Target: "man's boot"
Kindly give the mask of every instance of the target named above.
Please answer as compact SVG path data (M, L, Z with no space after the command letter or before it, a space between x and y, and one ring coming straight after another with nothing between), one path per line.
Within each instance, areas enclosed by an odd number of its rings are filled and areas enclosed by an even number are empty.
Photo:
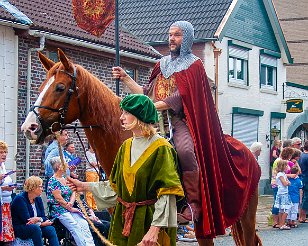
M184 171L182 175L182 178L184 189L186 193L187 206L185 206L184 210L180 213L178 213L177 218L179 224L189 224L187 223L198 221L201 215L201 204L200 183L200 179L199 175L200 175L198 170L194 171Z

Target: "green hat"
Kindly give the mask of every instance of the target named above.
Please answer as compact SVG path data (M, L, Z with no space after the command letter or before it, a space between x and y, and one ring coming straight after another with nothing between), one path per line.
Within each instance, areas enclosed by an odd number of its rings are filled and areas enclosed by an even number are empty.
M148 97L144 95L140 94L132 94L127 96L121 101L120 106L122 109L130 113L136 117L141 121L145 123L152 124L158 122L158 116L157 111L151 99Z

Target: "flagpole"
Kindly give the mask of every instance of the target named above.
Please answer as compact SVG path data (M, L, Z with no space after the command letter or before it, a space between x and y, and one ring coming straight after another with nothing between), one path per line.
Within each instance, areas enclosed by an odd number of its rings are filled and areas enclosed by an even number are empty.
M119 21L118 4L118 0L115 0L115 40L116 58L116 66L120 66L120 62L119 45ZM118 95L120 94L119 87L119 79L116 79L116 95L120 96Z

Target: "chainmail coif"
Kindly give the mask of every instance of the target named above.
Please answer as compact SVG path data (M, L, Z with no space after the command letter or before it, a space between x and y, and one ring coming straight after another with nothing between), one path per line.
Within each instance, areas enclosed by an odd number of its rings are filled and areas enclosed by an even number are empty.
M191 23L186 21L178 21L174 23L170 26L175 26L180 28L182 30L183 34L183 39L180 50L180 55L172 60L171 55L170 55L162 57L160 61L160 68L162 73L165 78L169 78L173 73L183 71L181 70L186 70L189 66L197 60L199 59L199 58L192 54L192 48L194 37L194 29Z

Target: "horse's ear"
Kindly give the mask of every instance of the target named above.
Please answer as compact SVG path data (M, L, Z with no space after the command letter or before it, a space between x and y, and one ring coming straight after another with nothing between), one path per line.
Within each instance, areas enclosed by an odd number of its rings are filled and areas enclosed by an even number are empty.
M39 50L38 53L39 59L45 69L48 71L54 66L55 62L54 62L47 57L42 53Z
M61 62L64 66L66 70L69 70L69 68L72 68L72 64L66 56L64 52L59 48L58 49L58 57Z

